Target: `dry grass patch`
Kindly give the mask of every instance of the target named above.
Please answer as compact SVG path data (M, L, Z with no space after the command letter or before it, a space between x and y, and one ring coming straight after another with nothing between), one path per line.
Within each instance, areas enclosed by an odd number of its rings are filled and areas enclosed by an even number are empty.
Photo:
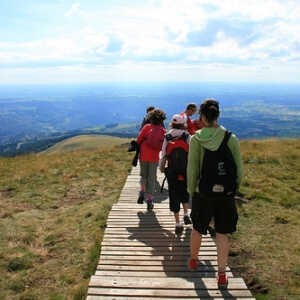
M77 151L70 153L47 155L27 155L14 158L0 158L0 166L2 171L0 176L1 204L0 225L2 229L0 233L1 246L0 253L0 299L85 299L89 279L94 272L99 258L101 241L107 216L111 207L117 200L131 167L132 156L124 149L109 148L93 151Z
M270 140L259 141L242 141L241 146L243 155L245 174L242 189L243 196L251 201L246 204L239 202L239 219L238 230L232 237L232 251L234 255L230 259L234 271L242 275L255 295L257 299L299 299L300 292L299 277L299 266L300 243L299 237L300 219L300 194L290 187L300 187L299 176L300 166L298 157L300 153L300 140ZM238 268L235 269L238 263L248 267L242 270Z
M78 151L49 155L30 155L13 158L0 158L0 227L0 271L0 299L85 299L89 279L94 273L100 255L100 246L107 217L111 207L117 200L131 167L132 153L128 153L126 149L107 148L100 151ZM272 139L259 141L242 141L241 146L244 162L245 174L241 192L248 202L238 202L239 217L238 230L231 238L231 246L230 267L236 275L243 277L257 299L266 300L299 300L300 290L300 267L299 263L300 247L299 235L300 221L299 166L300 140L280 140Z

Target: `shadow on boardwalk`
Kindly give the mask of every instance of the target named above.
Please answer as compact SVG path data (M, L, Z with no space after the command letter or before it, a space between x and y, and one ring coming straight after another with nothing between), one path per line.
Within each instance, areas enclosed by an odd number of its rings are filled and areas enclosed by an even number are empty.
M158 174L158 180L155 197L155 206L153 211L146 211L146 205L136 204L139 187L138 168L135 168L127 179L118 203L112 207L107 222L107 226L102 243L100 258L97 269L89 284L87 300L98 299L170 299L254 299L241 278L234 278L228 268L229 282L228 291L221 291L217 288L216 279L217 260L215 243L209 235L203 238L202 246L199 252L199 264L197 272L189 272L186 263L189 256L189 241L191 230L191 225L185 226L184 231L181 236L175 236L174 216L169 210L169 206L166 187L163 194L160 193L160 184L163 178L162 174Z
M154 211L147 212L138 212L137 214L139 221L139 229L144 227L148 234L141 234L139 230L135 227L127 227L126 230L132 235L128 236L130 240L136 240L151 248L151 257L163 257L162 262L162 269L166 276L167 277L173 277L178 278L178 277L191 282L194 284L194 289L199 298L210 298L211 296L209 292L203 289L205 285L202 279L204 277L211 277L215 278L216 274L210 261L207 260L199 263L199 273L190 273L186 265L183 265L182 262L187 262L187 253L190 235L192 230L191 227L186 227L182 236L177 236L174 232L174 230L169 230L161 226ZM232 296L229 291L223 290L218 293L227 298ZM148 226L151 221L151 227ZM150 237L154 235L155 239ZM189 276L185 273L188 272Z

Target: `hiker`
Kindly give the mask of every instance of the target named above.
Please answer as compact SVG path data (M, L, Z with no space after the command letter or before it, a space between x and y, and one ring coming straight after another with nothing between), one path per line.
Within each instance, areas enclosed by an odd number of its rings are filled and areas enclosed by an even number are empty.
M188 103L186 107L185 111L184 111L179 114L183 117L184 121L185 130L191 135L195 134L194 133L194 127L190 118L193 115L197 112L197 107L195 103Z
M184 214L184 221L185 225L191 224L191 221L188 212L189 195L187 191L186 169L187 165L187 158L190 139L190 135L184 130L184 121L182 115L177 114L172 117L171 126L172 129L165 136L164 143L163 143L159 168L161 172L165 172L168 184L169 200L169 209L174 213L175 221L175 234L180 235L183 231L183 226L180 221L179 213L180 209L180 204L182 203ZM178 147L181 148L181 152L176 152L176 156L174 160L171 161L172 151L177 151ZM173 169L174 176L170 173ZM166 162L169 163L165 169Z
M218 124L218 120L220 113L219 108L219 104L214 98L208 98L201 103L199 112L202 120L206 126L200 130L191 138L189 152L187 172L188 191L192 198L191 217L193 225L193 229L190 238L190 257L188 261L188 266L191 271L197 271L198 261L198 254L201 244L202 236L207 234L210 221L214 218L214 224L216 235L218 265L217 284L220 289L227 287L228 281L225 270L228 258L229 243L228 234L235 232L238 218L234 197L241 184L243 172L243 168L240 148L238 139L235 135L231 134L228 140L228 151L223 150L226 155L226 162L229 166L229 157L231 156L231 164L233 171L229 172L229 167L227 166L224 174L224 163L220 163L219 170L217 165L216 176L220 176L225 174L226 178L233 177L228 186L226 182L221 184L217 182L210 187L207 182L202 184L203 178L214 177L209 173L208 158L207 154L214 154L221 144L226 133L226 129Z
M199 118L191 120L192 124L192 130L191 128L192 134L190 135L194 135L198 129L199 130L203 128L204 126L205 128L205 125L201 119L201 117L199 117Z
M149 120L152 123L144 125L144 126L136 139L136 143L139 145L140 149L139 155L140 169L140 183L141 187L138 198L137 203L139 204L143 204L145 200L147 201L147 209L152 210L154 206L153 201L153 196L155 188L156 177L159 159L159 154L161 150L164 138L166 131L163 125L164 120L166 119L166 115L164 111L160 109L155 109L151 112ZM147 199L145 199L146 195Z
M155 108L154 106L148 106L146 110L146 114L143 119L140 127L140 132L141 130L144 126L144 125L149 124L150 124L150 122L149 118L151 113Z

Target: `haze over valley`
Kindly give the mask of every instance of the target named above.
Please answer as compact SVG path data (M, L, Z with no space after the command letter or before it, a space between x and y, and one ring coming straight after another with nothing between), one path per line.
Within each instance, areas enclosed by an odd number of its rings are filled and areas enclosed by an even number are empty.
M272 137L281 138L298 138L300 130L300 84L224 83L177 82L161 83L126 83L65 84L47 85L0 85L0 155L6 156L18 154L27 151L37 152L45 149L50 145L67 137L79 134L97 133L127 137L135 137L138 133L140 123L146 112L146 107L150 105L163 109L167 113L166 127L173 114L182 112L188 102L195 102L198 106L206 97L212 97L219 101L221 113L220 123L237 135L239 139L259 139ZM191 118L196 118L200 115L195 115Z

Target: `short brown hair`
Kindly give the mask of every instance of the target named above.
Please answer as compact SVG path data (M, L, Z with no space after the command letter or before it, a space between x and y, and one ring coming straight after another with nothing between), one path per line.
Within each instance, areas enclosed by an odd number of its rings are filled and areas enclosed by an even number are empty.
M155 109L150 113L149 120L152 124L157 125L163 124L163 122L166 118L166 114L163 110L159 109Z

